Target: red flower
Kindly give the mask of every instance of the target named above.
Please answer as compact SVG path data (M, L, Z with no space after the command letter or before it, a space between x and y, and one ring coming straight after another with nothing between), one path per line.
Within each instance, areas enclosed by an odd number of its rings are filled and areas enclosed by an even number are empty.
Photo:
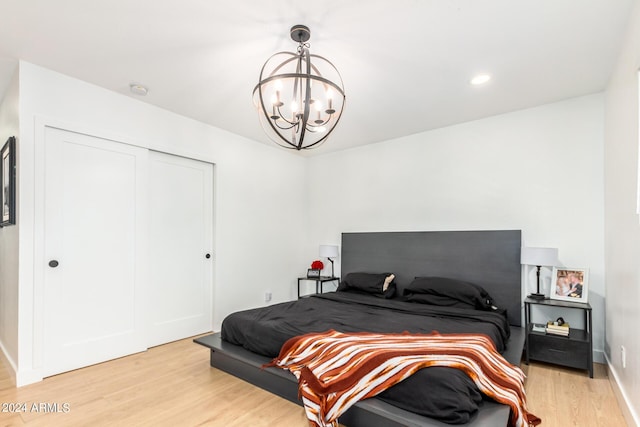
M321 270L325 267L324 266L323 262L319 260L316 260L312 262L311 267L312 269L317 270Z

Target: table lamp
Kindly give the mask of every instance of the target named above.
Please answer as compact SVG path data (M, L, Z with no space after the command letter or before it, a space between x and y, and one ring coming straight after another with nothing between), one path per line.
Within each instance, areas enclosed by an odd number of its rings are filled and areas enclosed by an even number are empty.
M319 256L327 258L331 263L331 277L335 277L334 274L334 262L332 258L335 258L339 256L338 250L338 246L334 245L319 245Z
M531 265L537 267L536 275L537 277L537 284L536 293L532 293L527 297L534 299L544 299L546 298L544 294L540 292L540 272L541 266L555 266L558 262L558 248L525 247L521 247L521 265Z

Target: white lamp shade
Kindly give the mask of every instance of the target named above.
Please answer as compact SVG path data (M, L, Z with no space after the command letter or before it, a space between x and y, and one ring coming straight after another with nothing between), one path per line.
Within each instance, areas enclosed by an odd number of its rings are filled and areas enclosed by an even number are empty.
M334 245L320 245L319 248L319 256L321 257L330 258L334 258L338 257L339 253L338 252L338 246Z
M523 247L521 247L521 264L525 265L544 266L556 266L558 263L558 248Z

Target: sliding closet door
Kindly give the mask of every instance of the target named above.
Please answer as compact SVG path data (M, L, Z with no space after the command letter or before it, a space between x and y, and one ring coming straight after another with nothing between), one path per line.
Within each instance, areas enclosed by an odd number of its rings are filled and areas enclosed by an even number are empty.
M156 152L150 152L150 174L149 247L150 283L149 308L150 316L148 345L152 346L210 331L212 327L213 298L212 294L213 236L213 164Z
M146 216L147 150L95 137L47 127L45 133L45 224L44 251L46 263L44 277L44 329L43 374L47 376L145 350L144 330L145 314L143 310L146 278Z

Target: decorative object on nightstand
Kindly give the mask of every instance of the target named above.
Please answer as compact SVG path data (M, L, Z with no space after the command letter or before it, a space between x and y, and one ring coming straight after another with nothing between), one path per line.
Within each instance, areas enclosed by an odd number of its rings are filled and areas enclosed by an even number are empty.
M548 321L544 331L548 334L550 334L569 337L570 329L568 322L567 324L561 316L555 321Z
M338 250L338 246L334 245L319 245L319 256L326 258L331 262L331 277L335 277L334 272L334 260L331 258L337 258L339 254Z
M551 266L555 266L558 262L558 248L521 247L521 264L526 265L536 266L537 286L535 293L531 293L528 297L534 299L545 299L545 294L540 292L540 270L542 266L550 267Z
M311 266L312 267L307 270L307 278L318 278L321 276L321 272L324 267L324 265L321 260L316 260L312 262Z
M588 300L588 269L584 268L554 267L553 271L550 298L553 299L566 301L586 303Z

